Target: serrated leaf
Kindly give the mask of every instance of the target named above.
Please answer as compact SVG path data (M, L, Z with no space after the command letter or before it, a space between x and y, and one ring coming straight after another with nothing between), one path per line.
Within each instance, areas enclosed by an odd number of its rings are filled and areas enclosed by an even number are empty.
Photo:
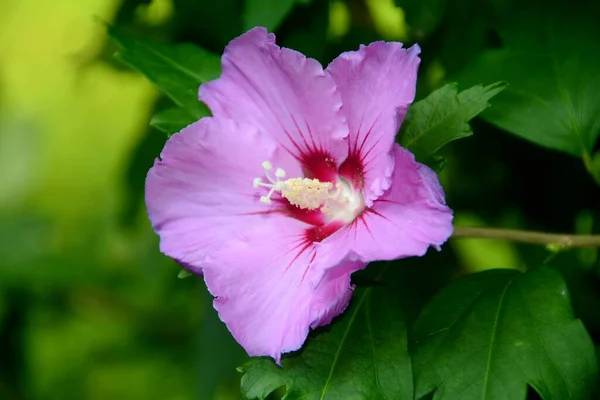
M177 132L196 121L196 119L183 109L174 107L162 110L153 115L150 121L150 125L170 135ZM205 106L205 114L202 116L210 116L210 111Z
M591 399L598 376L594 346L581 322L573 317L569 296L564 280L557 272L549 268L539 268L523 273L512 270L491 270L470 275L455 281L438 294L424 309L415 326L412 350L416 380L417 399L435 390L435 399L519 400L526 398L528 383L545 399Z
M172 45L155 42L128 34L114 27L109 27L109 34L119 45L120 49L115 55L119 60L146 76L156 87L167 95L178 106L187 112L195 121L206 115L206 108L198 99L198 89L201 83L217 78L220 74L220 57L212 53L191 44L180 44Z
M245 12L243 18L243 25L245 30L248 30L256 26L261 26L265 27L270 31L275 30L298 2L306 3L308 1L302 0L245 0Z
M456 84L448 84L435 91L425 98L413 104L409 109L400 131L400 141L401 145L411 151L420 162L427 162L438 150L451 141L472 135L472 131L468 123L470 120L489 106L488 101L506 87L506 83L498 82L487 86L476 85L459 93Z
M332 326L310 338L300 352L283 358L282 368L269 359L259 358L253 359L239 369L243 374L241 384L242 394L248 399L264 399L271 393L284 385L286 391L285 400L334 399L344 400L361 398L409 400L413 400L413 385L410 359L408 358L406 328L400 308L393 302L393 292L381 287L356 290L352 304Z
M600 26L597 22L598 11L566 4L561 10L550 4L532 11L520 10L516 17L512 12L499 30L503 45L502 49L487 50L460 74L460 82L467 84L484 80L508 80L511 86L495 99L493 108L483 113L482 117L497 126L520 137L545 147L565 152L578 157L590 155L600 134L600 56L597 39L600 35Z

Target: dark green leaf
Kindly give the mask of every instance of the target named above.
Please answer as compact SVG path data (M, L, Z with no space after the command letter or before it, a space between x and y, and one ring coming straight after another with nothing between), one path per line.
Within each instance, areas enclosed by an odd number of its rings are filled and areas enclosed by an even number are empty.
M279 387L285 386L287 393L284 398L288 400L299 399L338 399L342 400L363 398L376 399L413 399L413 384L411 366L407 351L406 326L399 307L390 301L391 297L384 287L357 289L351 305L332 326L310 338L301 351L283 359L283 368L278 367L269 359L253 359L239 369L243 374L241 384L242 394L249 399L263 399Z
M174 107L162 110L157 113L151 118L150 125L170 135L177 132L196 121L192 116L183 109ZM210 114L209 110L205 107L205 116L211 115Z
M191 44L184 44L170 45L149 41L126 33L113 27L109 27L109 34L117 42L121 49L115 56L124 63L143 74L154 84L195 120L197 120L206 115L206 108L198 101L198 89L201 83L217 78L220 73L220 57Z
M256 26L261 26L266 27L270 32L276 29L293 8L299 0L245 0L245 11L243 19L243 25L245 30L248 30Z
M589 19L584 17L586 11L572 6L573 10L553 11L548 7L530 13L520 12L518 17L511 14L508 22L499 29L504 48L486 51L462 73L461 82L468 83L501 79L510 82L510 87L495 99L494 107L482 114L483 118L503 129L542 146L565 152L580 157L591 153L600 132L600 55L598 48L600 29L593 12L588 12ZM576 16L571 15L574 10L578 10Z
M400 137L401 145L413 152L419 161L426 162L442 147L451 141L472 135L468 121L470 120L489 106L488 100L507 87L505 83L498 82L484 87L478 85L458 93L456 84L448 84L430 94L428 97L413 104L409 109L401 128Z
M413 356L416 379L417 399L435 390L437 400L454 399L468 400L497 399L516 400L525 399L528 383L545 399L590 399L598 378L594 346L581 322L573 317L566 285L560 274L549 268L539 268L523 273L512 270L492 270L467 276L454 282L437 295L424 309L415 326Z

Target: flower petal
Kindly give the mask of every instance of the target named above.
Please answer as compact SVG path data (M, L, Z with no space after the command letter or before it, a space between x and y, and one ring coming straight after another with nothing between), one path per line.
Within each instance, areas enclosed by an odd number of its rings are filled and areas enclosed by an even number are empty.
M375 201L372 207L367 209L351 224L338 231L323 241L320 245L336 248L341 252L355 253L361 261L368 262L378 260L386 260L424 255L430 245L438 248L452 235L452 211L446 206L443 191L434 172L426 166L416 162L412 154L398 145L394 145L394 154L395 163L390 190Z
M335 81L342 98L343 106L350 130L349 141L349 157L339 171L357 186L362 186L366 205L370 206L372 202L389 188L393 169L393 156L391 151L394 140L408 107L414 100L420 49L417 45L404 50L401 43L374 42L367 46L363 46L357 51L343 53L327 67L326 72L332 76ZM361 177L360 169L364 175L364 182L357 182Z
M235 237L205 265L203 272L208 288L215 297L214 305L221 318L237 341L243 346L250 356L272 356L279 364L281 353L298 350L306 339L309 329L326 324L343 311L349 302L353 288L350 284L350 273L365 267L366 263L345 261L327 271L316 287L311 284L313 261L317 257L315 248L302 237L303 226L298 220L290 219L279 225L257 225L252 235L245 238Z
M324 180L334 180L338 164L346 157L348 128L341 107L341 98L331 77L324 72L322 67L316 60L307 58L299 52L277 46L274 34L268 34L264 28L254 28L229 43L222 58L222 77L199 87L199 98L208 105L215 117L223 116L252 125L269 134L299 160L307 171L314 171L317 178Z
M214 249L234 236L243 234L258 224L277 224L288 217L281 211L286 208L276 205L268 206L259 201L260 196L266 194L266 188L253 188L253 178L263 176L262 161L267 160L293 174L301 173L299 164L276 144L269 136L254 129L228 120L218 120L214 118L204 118L171 137L167 142L161 156L149 172L146 181L146 204L150 220L156 232L160 235L162 252L182 263L195 272L200 272L203 260Z

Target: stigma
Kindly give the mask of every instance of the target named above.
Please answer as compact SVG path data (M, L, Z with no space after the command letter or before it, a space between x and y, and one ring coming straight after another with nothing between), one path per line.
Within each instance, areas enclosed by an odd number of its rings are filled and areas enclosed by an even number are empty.
M254 178L253 183L254 188L264 188L269 189L268 193L260 197L260 201L265 204L271 204L273 196L277 193L292 205L301 209L312 210L318 209L331 219L341 220L350 223L364 207L361 194L354 191L349 183L342 178L334 185L332 182L322 182L317 179L312 179L304 177L295 177L286 179L286 172L279 167L273 172L274 166L268 161L264 161L262 165L267 182L260 178Z

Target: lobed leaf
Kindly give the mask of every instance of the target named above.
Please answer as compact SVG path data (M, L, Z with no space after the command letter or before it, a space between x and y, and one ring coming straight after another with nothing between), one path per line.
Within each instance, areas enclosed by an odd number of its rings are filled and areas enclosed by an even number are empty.
M599 375L593 344L581 322L573 317L569 296L564 280L557 272L549 268L539 268L523 273L513 270L491 270L466 276L449 285L426 306L415 325L412 353L416 378L416 393L418 399L435 390L435 399L517 400L526 398L528 383L545 399L590 399Z

